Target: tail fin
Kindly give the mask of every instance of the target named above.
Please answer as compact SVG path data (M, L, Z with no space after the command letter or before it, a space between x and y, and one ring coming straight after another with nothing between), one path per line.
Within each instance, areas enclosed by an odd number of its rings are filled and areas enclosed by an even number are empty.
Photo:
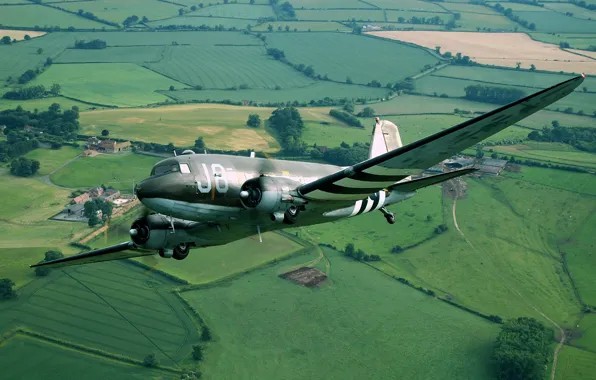
M369 154L369 158L373 158L398 148L402 147L402 143L398 128L395 124L387 120L380 120L376 117L371 140Z

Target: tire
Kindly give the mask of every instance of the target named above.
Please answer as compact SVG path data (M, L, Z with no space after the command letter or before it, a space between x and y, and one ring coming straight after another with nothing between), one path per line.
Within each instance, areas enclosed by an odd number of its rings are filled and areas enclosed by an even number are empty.
M294 224L298 221L299 215L300 212L298 208L294 207L290 207L284 214L284 223L287 224Z
M182 260L186 258L189 254L190 250L190 245L185 243L180 244L174 248L173 256L172 257L177 260Z
M395 216L393 215L388 215L387 214L386 219L389 224L395 224L396 222Z

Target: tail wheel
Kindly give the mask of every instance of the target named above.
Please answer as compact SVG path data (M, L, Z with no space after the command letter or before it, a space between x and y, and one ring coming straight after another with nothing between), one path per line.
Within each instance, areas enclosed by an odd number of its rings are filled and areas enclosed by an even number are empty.
M299 218L299 214L300 210L296 207L294 206L290 206L284 214L284 223L289 224L295 224Z
M177 260L181 260L185 259L188 255L190 251L190 245L185 243L180 244L174 248L172 257Z

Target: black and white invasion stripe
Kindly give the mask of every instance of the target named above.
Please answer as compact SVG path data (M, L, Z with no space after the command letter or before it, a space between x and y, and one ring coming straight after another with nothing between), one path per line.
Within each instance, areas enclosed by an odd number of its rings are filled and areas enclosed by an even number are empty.
M353 210L349 217L359 215L380 209L384 204L386 197L386 191L380 191L363 200L360 200L356 202Z

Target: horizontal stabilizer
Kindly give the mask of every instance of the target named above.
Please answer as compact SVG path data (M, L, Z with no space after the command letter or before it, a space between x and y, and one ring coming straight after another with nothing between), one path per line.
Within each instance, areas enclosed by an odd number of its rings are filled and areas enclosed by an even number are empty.
M126 242L117 245L98 249L83 253L58 259L46 262L43 262L36 264L30 266L31 268L45 266L56 268L68 266L98 262L130 258L135 257L151 255L155 254L155 251L146 251L138 250L133 242Z
M395 184L395 185L389 187L388 189L392 191L404 192L404 193L416 191L416 190L455 178L457 177L475 172L478 169L472 168L467 168L436 175L424 177L409 181Z

